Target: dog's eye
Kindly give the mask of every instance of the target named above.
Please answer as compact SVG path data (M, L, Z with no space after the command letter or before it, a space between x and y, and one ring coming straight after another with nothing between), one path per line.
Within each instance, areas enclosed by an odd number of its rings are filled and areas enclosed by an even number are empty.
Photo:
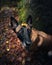
M19 33L22 33L23 29L21 28L19 31Z
M22 33L22 30L19 30L19 33Z
M31 33L31 30L29 29L27 29L28 33L29 37Z

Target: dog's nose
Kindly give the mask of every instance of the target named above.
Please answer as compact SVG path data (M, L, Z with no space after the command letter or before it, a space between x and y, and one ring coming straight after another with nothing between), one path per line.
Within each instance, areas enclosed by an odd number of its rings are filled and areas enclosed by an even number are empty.
M26 47L31 45L31 42L25 41L27 42L23 42L23 45Z
M29 45L32 43L30 41L26 41L26 44Z

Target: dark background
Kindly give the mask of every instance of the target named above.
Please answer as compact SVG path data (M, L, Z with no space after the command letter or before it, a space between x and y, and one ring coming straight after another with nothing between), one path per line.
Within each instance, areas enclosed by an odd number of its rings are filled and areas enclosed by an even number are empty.
M31 3L31 8L33 12L32 13L35 21L34 24L36 26L33 26L40 30L42 30L47 33L50 34L52 34L52 0L32 0ZM38 17L38 18L37 19L37 17Z

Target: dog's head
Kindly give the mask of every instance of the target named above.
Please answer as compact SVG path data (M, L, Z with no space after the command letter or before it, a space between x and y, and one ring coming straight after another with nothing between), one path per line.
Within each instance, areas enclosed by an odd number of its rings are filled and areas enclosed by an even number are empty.
M30 36L31 34L32 23L32 19L30 15L27 19L26 23L19 24L17 20L16 22L16 19L13 17L11 17L11 26L14 31L17 35L17 36L22 42L25 47L28 47L32 44Z

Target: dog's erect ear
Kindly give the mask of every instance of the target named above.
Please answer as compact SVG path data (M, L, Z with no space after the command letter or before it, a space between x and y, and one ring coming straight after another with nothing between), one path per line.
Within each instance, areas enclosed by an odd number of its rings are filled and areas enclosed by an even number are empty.
M31 28L32 26L32 17L33 16L29 15L26 22Z
M17 20L13 17L9 18L11 19L11 27L14 31L18 25L19 25Z
M19 25L17 20L13 17L11 17L11 27L14 28L15 28Z

